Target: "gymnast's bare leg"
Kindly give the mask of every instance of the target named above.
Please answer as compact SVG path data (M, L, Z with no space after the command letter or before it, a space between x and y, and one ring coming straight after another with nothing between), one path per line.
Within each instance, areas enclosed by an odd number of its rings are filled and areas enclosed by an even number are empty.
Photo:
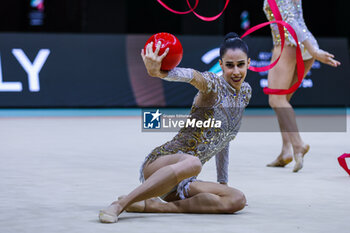
M164 199L165 203L155 198L133 203L126 208L126 211L131 212L167 213L198 213L215 214L234 213L244 208L246 203L246 199L243 193L238 190L225 185L211 182L195 181L195 182L190 183L187 199L180 200L175 191L167 195ZM144 171L145 180L160 167L162 167L166 161L159 157L158 163L151 163ZM122 199L126 197L124 196L119 198Z
M309 145L305 144L300 136L297 125L294 111L289 101L292 96L291 94L289 95L269 95L269 103L276 113L278 120L280 129L282 136L282 149L281 153L276 160L266 166L283 167L293 160L292 154L293 155L296 163L293 171L296 172L302 168L303 164L303 158L309 149ZM272 69L270 71L268 75L269 87L276 89L288 89L296 82L297 78L295 47L286 46L278 64ZM304 77L310 69L315 59L304 61L305 68ZM277 58L280 50L280 46L275 46L273 53L273 60Z
M268 164L267 165L267 166L272 167L283 167L285 166L293 160L293 149L292 145L291 140L288 135L288 133L284 132L281 131L282 141L282 149L280 155L272 162ZM304 79L306 75L310 70L314 62L314 59L304 60L305 73L304 76ZM297 71L296 67L295 70L293 80L290 86L290 87L296 83L298 79ZM287 95L287 100L289 103L291 99L294 93L295 92L292 93Z
M181 200L176 196L176 191L170 194L164 199L169 202L161 202L154 199L149 199L130 206L134 208L127 209L127 211L132 212L162 213L176 213L219 214L231 214L243 209L246 203L246 199L243 193L236 189L221 184L210 182L195 181L191 183L189 187L188 198Z
M192 176L196 176L200 173L202 166L200 160L196 157L186 154L175 154L163 156L157 159L150 164L146 164L144 168L144 174L147 178L146 181L135 189L124 198L114 202L107 208L100 211L99 217L101 222L110 223L116 222L118 218L117 218L122 212L126 208L132 203L148 199L153 197L160 196L168 192L181 181Z

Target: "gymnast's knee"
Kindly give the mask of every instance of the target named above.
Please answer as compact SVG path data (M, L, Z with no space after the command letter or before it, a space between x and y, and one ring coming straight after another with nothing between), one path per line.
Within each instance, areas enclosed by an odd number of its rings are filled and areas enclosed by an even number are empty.
M195 176L197 176L200 172L202 168L202 165L200 161L197 157L193 156L188 156L185 160L181 161L181 163L171 165L171 166L176 177L178 182L182 181L184 179L189 178Z
M181 170L186 173L190 173L192 175L189 177L196 176L200 173L202 168L202 164L199 158L195 156L188 154L183 154L183 160L181 161L180 170Z
M228 199L227 197L227 205L226 203L224 212L227 213L231 214L241 210L246 206L246 198L244 194L242 192L238 191L238 192L236 191L234 195L230 195Z
M283 106L285 102L289 102L288 101L285 95L279 95L281 96L273 95L269 95L269 100L268 98L269 104L269 106L272 108L277 108Z
M198 157L192 156L191 156L187 159L188 163L188 169L194 174L191 176L196 176L201 172L202 166L202 165Z

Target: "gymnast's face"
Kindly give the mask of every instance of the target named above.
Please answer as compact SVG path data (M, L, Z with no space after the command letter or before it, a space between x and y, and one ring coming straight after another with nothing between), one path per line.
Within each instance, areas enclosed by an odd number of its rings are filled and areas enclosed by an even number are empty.
M223 75L225 79L231 86L237 90L240 90L241 85L244 81L247 74L247 70L250 64L250 58L248 58L247 54L240 49L228 49L221 59L219 61L221 68L223 71Z

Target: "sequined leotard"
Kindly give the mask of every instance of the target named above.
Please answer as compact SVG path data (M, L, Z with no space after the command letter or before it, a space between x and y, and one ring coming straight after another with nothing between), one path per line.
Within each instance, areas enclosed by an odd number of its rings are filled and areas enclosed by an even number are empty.
M303 59L306 60L313 58L306 49L302 43L303 42L308 39L315 48L319 48L317 41L311 33L306 26L303 16L302 4L302 0L276 0L277 5L284 21L291 25L295 31L298 37L299 44L302 51ZM274 45L281 45L281 40L277 24L271 24L271 29L273 40ZM264 0L264 5L263 9L268 20L273 22L275 19L267 0ZM284 28L285 32L286 44L292 46L296 46L296 42L289 32Z
M237 134L241 124L242 115L246 106L247 106L251 97L251 88L249 84L244 81L239 92L228 84L223 77L210 72L205 72L200 74L204 77L204 83L207 87L205 93L199 91L194 99L190 114L190 119L195 119L204 121L210 118L221 121L221 128L215 128L206 127L195 128L189 127L181 129L177 135L171 140L153 150L146 158L141 170L141 181L143 181L143 167L145 163L152 162L160 156L179 153L186 153L198 157L203 164L211 158L216 155L216 159L218 175L218 181L227 182L228 147L230 141L234 139ZM177 188L178 194L182 199L185 198L184 193L188 187L190 182L196 178L192 177L181 182Z

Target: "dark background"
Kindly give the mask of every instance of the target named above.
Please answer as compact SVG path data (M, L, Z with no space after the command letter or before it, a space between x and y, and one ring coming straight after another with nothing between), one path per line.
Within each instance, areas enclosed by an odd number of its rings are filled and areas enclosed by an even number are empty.
M23 91L0 91L0 107L190 107L197 90L189 84L163 81L159 79L149 77L140 56L140 50L150 35L141 35L83 34L29 33L0 33L1 69L0 84L15 82L21 82ZM350 104L350 80L349 57L347 51L347 40L338 38L319 38L318 43L334 52L345 65L335 68L315 62L316 67L311 70L312 74L303 80L312 80L313 86L301 87L293 97L292 104L299 107L338 107ZM200 58L209 51L218 47L218 41L222 41L222 36L180 35L178 37L182 44L185 55L180 63L180 67L192 67L201 72L210 70L218 61L218 57L214 58L208 65ZM33 92L29 89L27 73L12 52L14 48L21 49L32 63L41 49L48 49L50 53L40 71L39 76L40 91ZM249 71L246 81L253 87L253 95L249 107L268 107L267 95L263 94L263 90L260 83L267 78L266 73L260 74L256 72ZM269 62L269 58L261 58L260 53L271 53L271 37L250 37L245 39L249 46L252 63L256 61L265 61Z
M30 6L30 0L0 0L0 46L3 81L20 81L23 85L23 91L19 93L0 92L0 107L104 107L171 106L179 107L191 105L191 100L196 91L184 84L163 82L157 86L159 90L164 90L163 102L151 103L137 101L138 92L153 93L152 86L146 92L144 86L139 90L132 85L132 78L149 78L144 69L142 62L137 65L129 61L140 62L139 51L147 37L156 32L169 32L178 36L184 44L184 56L180 66L193 67L201 71L208 70L213 64L205 66L199 59L208 49L214 48L223 35L231 31L243 34L240 16L243 11L249 11L250 26L253 26L267 21L263 9L263 0L247 0L243 1L231 0L224 14L214 22L205 22L197 18L194 14L182 15L173 14L164 8L155 0L44 0L43 25L31 26L29 14L38 11ZM321 70L313 70L314 89L300 89L291 102L296 106L325 106L350 105L349 81L349 50L343 37L350 39L349 15L350 1L338 0L330 1L318 0L303 0L304 16L307 26L319 41L321 47L336 54L337 58L344 63L341 67L336 69L323 65ZM28 91L26 74L10 52L14 48L22 48L32 62L40 48L49 48L51 53L40 74L40 85L44 88L38 93ZM246 39L252 52L252 59L258 59L258 52L271 50L272 44L270 28L265 27ZM204 16L213 16L222 11L226 0L200 0L196 12ZM255 93L250 106L268 106L267 96L263 94L258 82L262 77L251 71L247 80L253 87ZM189 10L185 0L164 0L164 2L174 9L180 11ZM135 35L143 37L137 43L128 37ZM184 88L181 97L177 92L177 85ZM148 84L153 85L150 80L143 80L142 85ZM134 42L135 52L129 48ZM131 65L132 71L139 70L135 74L131 74ZM338 44L338 39L344 42Z
M0 31L7 32L32 32L36 31L45 32L101 33L154 33L163 31L180 34L222 35L231 31L242 33L240 15L243 10L249 11L251 26L267 21L263 12L263 0L247 0L241 1L231 0L223 16L213 22L203 22L192 14L184 15L176 15L166 10L155 0L45 0L44 21L43 26L30 26L29 22L30 0L1 0L0 17ZM323 0L304 0L303 4L305 21L312 33L317 37L350 37L349 17L350 1L340 0L327 1ZM213 16L220 12L223 8L225 0L200 0L196 12L205 16ZM183 11L188 10L185 0L163 0L167 4L176 10ZM269 27L255 33L255 35L270 35ZM194 0L189 0L194 3Z

